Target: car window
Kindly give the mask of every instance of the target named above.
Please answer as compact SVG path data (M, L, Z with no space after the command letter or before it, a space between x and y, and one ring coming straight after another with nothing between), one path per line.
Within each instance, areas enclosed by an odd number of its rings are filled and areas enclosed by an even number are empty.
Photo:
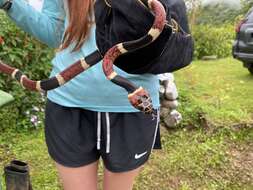
M251 12L252 14L253 7L249 9L245 16L246 19L248 17Z
M252 7L245 16L245 18L251 20L249 21L253 21L253 7Z
M250 14L249 14L247 18L248 22L253 22L253 12Z

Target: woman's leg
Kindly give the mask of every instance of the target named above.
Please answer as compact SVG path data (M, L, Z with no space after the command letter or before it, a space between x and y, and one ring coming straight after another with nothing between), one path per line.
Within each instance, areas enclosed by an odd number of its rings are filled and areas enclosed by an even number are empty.
M56 164L57 169L59 173L60 178L63 184L64 190L97 190L97 177L98 161L95 162L86 166L75 168L69 168L61 165L57 163Z
M97 190L97 174L98 162L100 155L97 149L97 144L96 119L97 113L95 112L79 108L64 107L48 100L46 105L45 134L48 151L51 158L57 162L56 165L62 182L65 190Z
M137 176L140 170L140 168L137 168L137 169L126 172L119 173L115 173L108 171L110 170L105 169L104 172L104 177L103 190L132 190L134 182L135 177Z
M156 137L158 126L158 119L151 116L137 112L135 113L106 113L104 121L107 121L106 125L103 125L102 131L107 143L102 144L104 148L101 152L101 156L106 169L104 171L104 190L132 190L134 182L134 180L139 173L140 167L144 165L147 161L151 153Z

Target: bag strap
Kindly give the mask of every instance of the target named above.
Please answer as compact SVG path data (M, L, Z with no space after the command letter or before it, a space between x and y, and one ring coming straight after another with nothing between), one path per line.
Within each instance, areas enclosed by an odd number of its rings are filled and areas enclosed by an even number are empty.
M104 0L105 4L110 8L112 7L111 4L112 3L111 0Z
M173 33L177 33L181 31L182 32L185 34L190 36L190 34L189 34L184 31L180 25L175 19L171 18L170 17L170 22L167 20L166 26L170 27ZM110 15L111 10L112 6L112 0L104 0L104 1L107 6L108 7L110 8L108 16L109 15ZM135 0L139 3L144 7L148 9L147 5L142 1L144 0Z
M109 7L111 8L112 6L112 0L104 0L105 4ZM137 1L143 6L148 9L149 8L145 5L146 4L142 2L142 0L135 0Z

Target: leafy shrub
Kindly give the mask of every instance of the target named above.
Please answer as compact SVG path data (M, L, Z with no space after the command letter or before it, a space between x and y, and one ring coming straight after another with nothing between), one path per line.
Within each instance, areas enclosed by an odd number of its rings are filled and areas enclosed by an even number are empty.
M195 42L195 58L199 59L203 57L204 56L215 55L219 57L217 58L222 58L227 57L231 55L232 48L232 44L235 37L234 26L232 25L224 25L222 26L216 27L212 25L195 25L192 31Z
M1 25L0 30L0 36L4 39L4 44L0 45L0 59L13 66L21 70L29 77L33 79L44 79L49 76L50 66L50 61L53 55L53 51L34 39L24 32L19 29L6 17L4 13L0 11L0 21ZM39 93L30 92L24 89L15 81L9 76L4 75L0 73L0 89L1 89L10 93L14 96L15 100L14 105L9 108L9 106L2 108L0 114L0 118L10 119L13 121L7 122L0 119L0 128L6 126L14 121L16 122L15 126L18 127L22 126L23 127L39 126L37 120L41 120L43 111L44 101ZM7 109L8 111L8 117L5 117Z

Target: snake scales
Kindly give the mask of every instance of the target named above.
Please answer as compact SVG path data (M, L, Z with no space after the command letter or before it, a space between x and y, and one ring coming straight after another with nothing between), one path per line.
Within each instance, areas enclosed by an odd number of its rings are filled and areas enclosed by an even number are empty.
M116 45L109 49L103 57L102 57L97 50L86 57L79 60L55 76L48 79L39 81L31 80L18 69L10 66L4 63L0 59L0 72L10 75L15 79L25 88L34 91L48 91L56 88L61 86L65 84L69 81L99 62L102 58L103 60L102 67L107 79L118 85L123 88L128 92L128 98L130 103L137 109L146 114L153 114L154 111L151 98L148 92L144 88L136 86L131 82L125 78L119 75L114 71L113 66L114 61L121 55L130 52L134 51L148 45L158 38L163 30L166 23L166 13L164 8L162 4L157 0L139 0L142 4L149 8L149 9L155 16L155 18L152 26L148 33L139 39L131 41L120 43Z

